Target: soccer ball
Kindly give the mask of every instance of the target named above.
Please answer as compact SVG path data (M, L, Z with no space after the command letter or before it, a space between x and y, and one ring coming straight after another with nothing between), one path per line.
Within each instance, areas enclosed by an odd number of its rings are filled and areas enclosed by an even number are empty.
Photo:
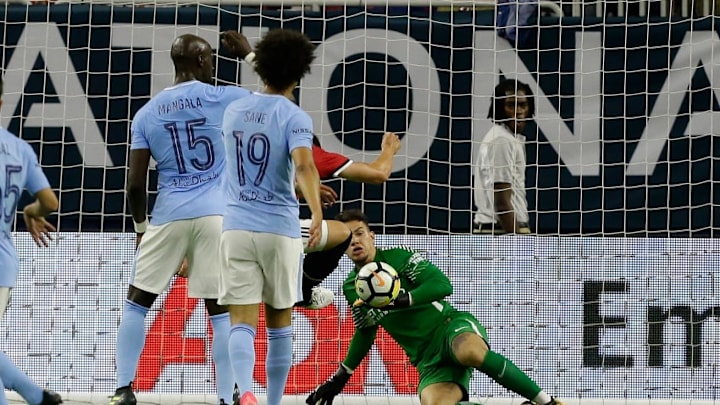
M359 269L355 281L355 288L357 293L362 300L370 306L378 308L386 306L394 300L399 294L401 285L398 273L393 267L384 262L370 262Z

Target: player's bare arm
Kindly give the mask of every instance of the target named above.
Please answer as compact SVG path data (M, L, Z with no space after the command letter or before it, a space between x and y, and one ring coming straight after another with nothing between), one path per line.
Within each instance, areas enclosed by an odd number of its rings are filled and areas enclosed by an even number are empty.
M137 236L136 241L136 246L139 245L141 239L147 225L147 195L146 188L147 176L150 159L150 149L134 149L130 151L128 178L126 188L126 192L130 210L136 229Z
M517 231L516 220L511 200L512 196L512 187L510 183L494 183L494 201L495 211L498 215L499 221L502 226L504 231L508 233L516 233Z
M319 190L322 204L324 208L330 207L337 202L338 196L337 192L331 187L327 185L321 183ZM296 183L295 187L295 191L299 199L304 199L302 192Z
M308 247L314 247L319 243L321 236L321 224L323 219L322 206L320 195L320 181L318 172L315 165L311 149L307 148L297 148L292 151L292 158L295 165L296 173L297 185L310 209L312 222L309 230L310 234L308 241Z
M42 247L47 247L52 238L50 232L55 231L57 229L44 218L48 215L58 210L59 204L57 197L53 190L49 188L40 190L35 194L36 200L32 203L24 207L23 212L23 216L27 229L37 246Z
M323 205L325 208L330 207L337 202L338 196L337 192L331 187L321 183L320 188L320 194Z
M340 173L339 177L352 181L373 184L381 184L388 180L392 171L393 159L401 147L401 143L399 137L394 133L390 132L386 132L383 137L380 156L374 161L370 163L354 162Z

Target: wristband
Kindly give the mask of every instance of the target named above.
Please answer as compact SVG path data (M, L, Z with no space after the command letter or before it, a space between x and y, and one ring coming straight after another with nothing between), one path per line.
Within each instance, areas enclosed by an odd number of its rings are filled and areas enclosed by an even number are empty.
M250 51L252 52L249 53L243 58L245 62L251 65L253 65L253 62L255 58L255 52Z
M343 386L348 382L351 377L353 370L351 370L346 366L342 363L341 363L338 369L335 373L332 378L342 383Z
M134 222L134 228L135 232L141 234L146 232L148 226L148 222L147 218L142 222L140 223Z
M340 368L347 374L352 375L354 371L354 370L351 369L343 363L340 363ZM341 372L339 368L338 371L335 373L337 374Z
M400 293L393 302L393 307L396 308L406 308L412 305L412 301L410 293Z

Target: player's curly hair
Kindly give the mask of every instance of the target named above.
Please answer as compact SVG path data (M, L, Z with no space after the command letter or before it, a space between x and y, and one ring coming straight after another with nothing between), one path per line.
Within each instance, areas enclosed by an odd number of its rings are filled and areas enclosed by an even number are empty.
M298 31L286 29L275 29L267 32L255 48L255 70L267 85L277 90L284 90L294 83L298 83L303 76L310 72L310 66L315 58L314 52L315 47L305 35Z
M535 105L534 96L530 87L526 84L517 80L508 79L500 82L494 89L494 94L489 109L487 117L488 118L497 123L508 120L503 107L503 99L510 94L516 94L520 92L524 93L528 101L528 116L533 117L535 113Z

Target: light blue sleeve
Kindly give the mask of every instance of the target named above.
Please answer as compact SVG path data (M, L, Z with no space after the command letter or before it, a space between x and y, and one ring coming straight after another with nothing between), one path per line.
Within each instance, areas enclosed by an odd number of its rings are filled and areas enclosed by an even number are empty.
M141 109L136 115L132 122L131 127L131 144L130 149L150 149L149 143L147 139L144 131L145 123L145 115Z
M227 107L231 103L244 97L252 93L248 90L237 86L214 86L207 91L213 92L218 101L223 104Z
M313 127L312 119L308 114L301 110L291 116L287 123L286 130L286 135L288 139L288 143L289 151L292 152L295 148L302 147L312 149Z
M27 172L27 176L25 184L25 187L33 196L39 191L43 189L50 188L50 184L41 167L34 151L29 144L24 144L23 150L25 155L24 159Z

